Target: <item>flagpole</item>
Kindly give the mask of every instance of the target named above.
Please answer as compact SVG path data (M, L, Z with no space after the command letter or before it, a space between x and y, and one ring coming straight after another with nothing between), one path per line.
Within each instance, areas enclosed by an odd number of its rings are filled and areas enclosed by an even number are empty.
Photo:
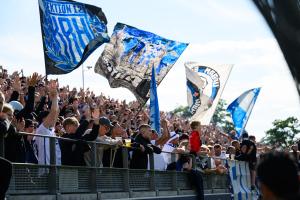
M142 106L139 106L138 111L135 115L134 118L136 118L139 113L140 113L142 109L146 104L149 99L149 97L144 103ZM146 71L147 72L148 72L151 65L151 64L150 63ZM152 64L153 68L154 66L154 64ZM150 91L150 86L149 88L149 93ZM150 75L150 79L151 81L151 77ZM150 84L151 86L151 83Z

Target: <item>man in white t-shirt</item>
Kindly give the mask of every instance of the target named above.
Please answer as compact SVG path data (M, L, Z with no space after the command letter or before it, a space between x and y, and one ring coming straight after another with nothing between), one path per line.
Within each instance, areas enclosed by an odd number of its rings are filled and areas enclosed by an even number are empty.
M48 136L56 136L54 130L55 124L57 120L59 112L58 101L58 95L57 91L58 85L57 81L51 80L49 84L49 97L52 103L51 106L50 112L48 111L43 111L39 114L38 119L40 124L36 131L36 135L37 134ZM38 164L45 165L50 165L50 138L35 136L35 140L38 150ZM57 139L56 142L56 165L61 165L61 153L59 145Z
M171 156L171 153L175 150L178 145L179 141L179 135L175 132L171 132L170 134L170 138L163 147L162 149L163 153L162 154L164 158L164 160L167 166L168 165L172 162ZM165 153L168 152L170 153Z

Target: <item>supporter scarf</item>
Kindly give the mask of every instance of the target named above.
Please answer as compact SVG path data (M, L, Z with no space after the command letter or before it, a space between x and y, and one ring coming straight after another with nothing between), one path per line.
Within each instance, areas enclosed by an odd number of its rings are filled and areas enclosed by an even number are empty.
M109 37L107 34L107 26L106 28L107 21L104 14L100 8L90 5L68 0L39 0L40 19L42 32L42 36L44 51L46 74L65 74L71 72L82 64L94 50L104 43L109 41Z

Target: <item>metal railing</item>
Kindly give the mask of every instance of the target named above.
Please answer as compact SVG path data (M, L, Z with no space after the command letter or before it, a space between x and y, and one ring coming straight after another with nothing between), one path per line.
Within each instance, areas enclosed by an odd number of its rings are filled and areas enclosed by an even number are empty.
M180 190L192 190L187 172L167 171L158 171L154 170L154 158L153 154L149 154L150 170L129 169L128 167L120 168L112 168L113 164L111 162L110 167L96 167L97 160L96 151L97 145L107 145L112 147L110 151L115 151L115 145L109 145L104 143L92 141L94 142L81 141L90 143L92 155L92 167L68 166L60 166L56 165L56 152L55 150L56 140L63 140L77 142L76 140L58 137L24 133L19 134L30 135L40 137L49 138L50 154L50 165L44 165L17 163L13 163L13 174L9 189L8 194L12 195L31 194L47 194L70 193L124 192L128 193L130 198L133 191L153 191L157 194L161 191L177 191L178 195ZM216 175L212 176L203 174L204 189L208 190L221 189L228 189L228 179L227 175ZM122 147L123 166L128 166L128 150L126 147ZM175 160L176 153L171 153L172 159L170 160ZM193 157L193 166L196 167L195 157ZM1 140L0 144L5 144ZM0 150L5 148L0 146Z

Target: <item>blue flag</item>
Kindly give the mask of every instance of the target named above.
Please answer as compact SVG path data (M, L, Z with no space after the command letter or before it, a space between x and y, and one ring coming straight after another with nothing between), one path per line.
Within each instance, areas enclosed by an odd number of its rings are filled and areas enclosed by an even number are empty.
M150 84L150 118L151 128L155 130L156 130L157 133L160 134L160 114L158 101L157 92L156 78L155 71L154 67L152 67L151 81Z
M149 98L149 94L151 77L151 69L153 65L155 67L157 84L158 86L189 44L183 43L167 39L150 32L145 31L122 23L117 23L115 27L109 43L106 45L104 50L99 58L95 67L95 72L100 74L107 78L111 87L115 88L118 87L124 87L130 90L136 97L142 105L146 103Z
M232 118L238 137L239 137L244 130L250 115L260 91L261 88L255 88L245 92L236 99L228 106L227 111L231 113Z
M104 43L109 41L109 37L107 34L107 29L106 25L107 23L106 17L100 8L90 5L68 0L39 0L39 5L41 26L45 60L46 74L65 74L71 72L82 64L94 50Z

